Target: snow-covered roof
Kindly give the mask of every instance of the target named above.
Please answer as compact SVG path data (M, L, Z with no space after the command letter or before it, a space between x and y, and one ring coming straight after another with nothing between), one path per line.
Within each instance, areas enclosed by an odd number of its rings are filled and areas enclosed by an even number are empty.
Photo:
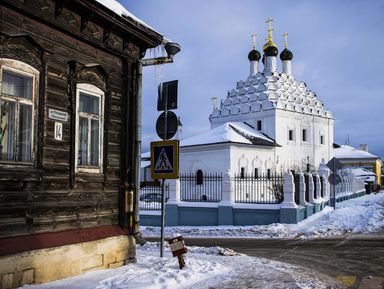
M99 3L108 8L115 13L120 16L126 18L130 18L136 22L137 22L146 27L160 34L160 33L140 19L127 10L123 5L114 0L95 0Z
M343 145L339 148L335 148L334 151L334 156L338 159L378 159L379 157L368 152L362 150L356 149L350 146L346 145Z
M262 72L258 72L257 74L249 76L246 80L237 82L236 88L229 91L226 97L210 116L211 123L233 116L241 115L244 118L248 118L250 114L257 113L261 111L276 109L298 112L328 118L333 118L331 112L325 109L323 104L317 97L315 92L308 90L305 83L296 79L291 75L276 72L269 74Z
M207 144L222 143L226 143L228 142L237 143L259 145L276 146L275 141L246 124L242 122L227 122L222 125L212 129L207 132L185 139L181 141L180 145L181 147Z
M376 176L376 174L371 171L368 170L364 168L356 167L351 167L349 168L343 168L346 170L350 172L356 176Z

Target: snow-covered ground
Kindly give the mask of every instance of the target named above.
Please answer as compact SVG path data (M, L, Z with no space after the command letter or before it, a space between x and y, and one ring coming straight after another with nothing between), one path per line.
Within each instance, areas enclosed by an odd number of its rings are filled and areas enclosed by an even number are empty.
M137 263L128 265L115 269L91 271L82 275L40 285L27 285L21 288L38 289L115 289L132 288L136 289L205 288L243 288L247 282L256 288L341 288L329 277L308 271L304 268L280 262L240 255L228 249L217 247L204 248L200 247L189 247L186 256L186 267L180 270L178 266L177 258L173 258L168 245L165 250L165 257L159 258L159 244L149 242L142 246L137 248ZM344 235L352 232L361 233L376 232L384 229L384 193L370 195L337 204L337 210L328 208L304 221L296 225L275 224L267 226L231 227L182 227L166 228L167 236L181 234L185 236L202 237L255 237L259 238L280 237L288 238L295 237L318 237ZM145 235L159 236L158 228L148 227L142 229Z
M195 237L248 238L309 238L339 236L345 235L351 233L368 233L384 231L384 191L379 192L381 193L368 195L336 204L336 211L329 207L320 212L297 224L278 224L251 226L232 226L198 227L165 227L165 235L169 237L176 235L181 235L185 237ZM156 237L160 236L160 227L142 227L141 230L145 237Z
M137 254L138 262L114 269L92 271L79 276L74 277L39 285L26 285L21 288L36 289L120 289L126 288L145 289L196 288L200 289L209 288L221 288L223 283L231 282L228 288L233 288L232 284L240 284L234 288L243 288L242 283L246 279L258 288L326 288L335 282L326 276L309 272L303 268L279 262L237 254L231 250L218 247L205 248L199 247L189 247L189 252L185 255L186 265L181 271L179 268L177 258L173 258L168 246L165 251L165 257L159 258L159 243L147 243L142 247L138 247Z

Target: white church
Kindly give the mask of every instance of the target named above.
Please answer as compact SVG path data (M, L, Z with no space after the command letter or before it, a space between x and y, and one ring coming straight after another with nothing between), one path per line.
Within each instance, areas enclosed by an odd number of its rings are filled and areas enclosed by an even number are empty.
M195 173L199 171L206 173L252 174L284 172L288 170L310 170L318 168L320 164L329 161L333 156L333 128L334 120L330 111L325 109L324 105L314 92L310 90L304 82L295 78L292 72L292 66L293 54L288 48L287 34L284 34L285 40L285 47L280 54L281 65L282 69L278 71L278 49L273 40L272 19L268 19L268 38L262 49L263 57L256 48L256 34L253 35L253 48L248 55L250 66L249 76L244 80L238 81L235 88L231 89L217 107L213 98L213 110L209 118L212 129L208 132L180 141L180 173Z

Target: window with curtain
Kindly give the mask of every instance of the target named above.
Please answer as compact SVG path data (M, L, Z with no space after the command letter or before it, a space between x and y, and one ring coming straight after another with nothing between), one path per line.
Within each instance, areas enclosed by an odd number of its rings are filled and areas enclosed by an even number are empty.
M102 109L103 95L102 91L97 88L90 85L85 85L90 90L83 90L79 84L80 89L78 89L77 98L77 114L76 121L77 119L76 128L77 128L76 135L77 143L76 141L77 149L77 165L78 171L84 170L90 172L101 172L102 162L102 136L103 122Z
M33 100L34 82L35 76L21 71L13 70L2 67L1 72L1 79L0 110L0 161L17 162L33 162L33 149Z

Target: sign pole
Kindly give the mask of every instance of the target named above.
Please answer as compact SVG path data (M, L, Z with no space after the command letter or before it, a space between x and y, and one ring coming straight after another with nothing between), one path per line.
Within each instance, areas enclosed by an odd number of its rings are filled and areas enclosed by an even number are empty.
M336 191L335 193L336 185L334 181L333 183L333 207L335 211L336 207ZM335 177L336 171L336 167L335 160L337 159L333 158L333 173Z
M165 183L165 179L162 179L161 190L161 222L160 251L160 257L164 257L164 237L165 217L165 189L164 191ZM162 100L164 101L164 112L165 116L164 125L164 133L163 140L165 141L167 138L167 118L168 110L167 103L168 101L167 92L166 90L165 96L162 93L162 86L160 90L161 91L162 97L164 96L166 98Z

